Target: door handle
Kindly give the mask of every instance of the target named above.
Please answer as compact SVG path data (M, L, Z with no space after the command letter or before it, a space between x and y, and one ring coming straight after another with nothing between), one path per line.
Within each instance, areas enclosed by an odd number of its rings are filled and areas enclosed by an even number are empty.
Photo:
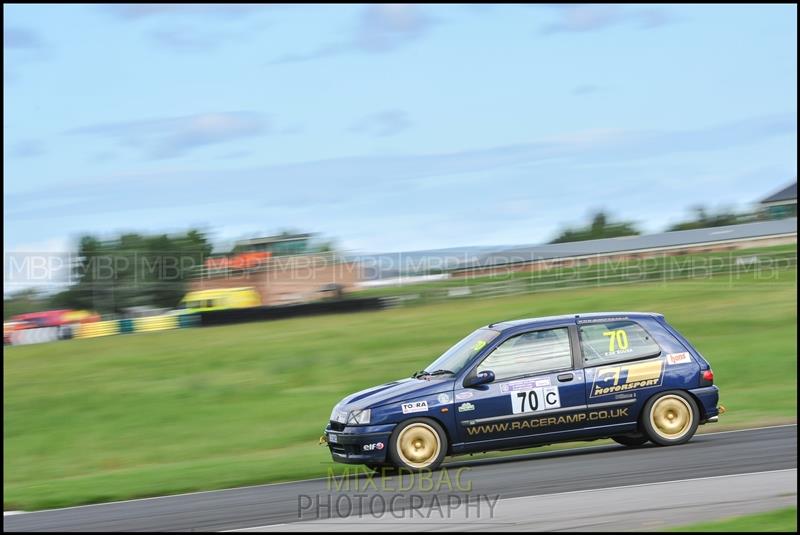
M572 373L565 373L557 376L558 381L561 382L567 382L573 380L574 377Z

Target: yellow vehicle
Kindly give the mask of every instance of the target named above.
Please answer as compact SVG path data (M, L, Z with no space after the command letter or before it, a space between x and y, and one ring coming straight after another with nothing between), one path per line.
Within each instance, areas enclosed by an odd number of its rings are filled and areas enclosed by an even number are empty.
M238 308L261 306L261 301L259 293L251 287L215 289L192 291L187 293L181 301L179 307L183 313L191 313Z

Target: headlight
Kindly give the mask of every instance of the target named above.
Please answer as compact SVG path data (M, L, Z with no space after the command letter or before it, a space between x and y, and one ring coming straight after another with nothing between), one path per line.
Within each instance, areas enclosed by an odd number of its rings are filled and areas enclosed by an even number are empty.
M348 418L347 422L348 424L361 425L369 424L370 420L370 409L363 410L359 410L351 411Z
M337 404L333 409L330 417L330 421L339 422L337 423L345 424L347 420L347 412L340 410L340 404Z

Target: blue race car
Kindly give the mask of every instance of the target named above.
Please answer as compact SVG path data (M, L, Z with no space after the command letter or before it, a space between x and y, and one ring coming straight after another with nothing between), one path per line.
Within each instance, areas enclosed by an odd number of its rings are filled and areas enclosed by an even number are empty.
M612 312L538 318L494 323L478 329L457 343L426 368L410 377L351 394L334 407L324 437L335 462L364 464L373 469L389 467L417 470L438 468L445 456L608 437L625 446L637 447L649 441L662 446L682 444L691 439L700 424L718 421L718 392L709 363L660 313Z

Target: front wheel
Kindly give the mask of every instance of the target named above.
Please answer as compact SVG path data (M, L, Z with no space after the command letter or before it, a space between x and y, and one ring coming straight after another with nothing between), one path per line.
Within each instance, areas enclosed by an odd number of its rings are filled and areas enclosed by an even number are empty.
M388 456L396 467L415 472L424 469L435 470L442 462L447 452L448 446L445 432L437 422L426 418L415 418L402 423L395 429L389 442Z
M697 405L691 396L681 391L669 391L652 397L645 405L642 418L642 426L647 437L656 444L664 446L682 444L690 440L695 433L699 424L699 411Z

